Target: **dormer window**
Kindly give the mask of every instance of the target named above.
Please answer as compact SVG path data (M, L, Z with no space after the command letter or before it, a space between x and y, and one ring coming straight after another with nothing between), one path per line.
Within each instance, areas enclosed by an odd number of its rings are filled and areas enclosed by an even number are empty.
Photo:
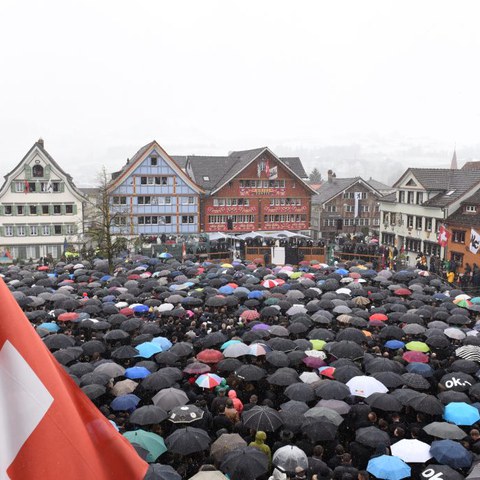
M203 176L203 181L209 181L210 180L209 176Z
M451 196L455 191L456 190L451 190L447 192L446 195L447 196Z
M476 213L476 206L474 205L468 205L465 207L465 211L468 213Z
M32 169L32 176L35 177L43 177L44 175L44 170L43 166L39 165L40 164L35 164Z

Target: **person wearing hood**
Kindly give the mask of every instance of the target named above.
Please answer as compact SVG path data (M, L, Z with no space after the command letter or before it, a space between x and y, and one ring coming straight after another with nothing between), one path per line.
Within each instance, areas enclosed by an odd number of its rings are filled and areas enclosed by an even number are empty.
M265 443L267 436L265 432L261 431L257 431L256 435L255 436L255 440L248 445L252 447L256 448L264 453L267 457L269 461L269 464L271 464L272 455L271 454L271 450L269 446Z
M239 415L242 413L243 409L244 408L243 403L237 396L237 395L236 391L232 389L233 390L229 390L228 395L229 398L233 401L233 405L235 409L236 409Z

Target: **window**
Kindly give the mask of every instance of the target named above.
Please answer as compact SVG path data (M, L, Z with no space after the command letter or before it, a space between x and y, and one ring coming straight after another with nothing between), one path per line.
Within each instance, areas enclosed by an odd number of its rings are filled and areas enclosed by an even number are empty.
M113 196L113 204L116 205L126 205L127 203L127 197L123 196Z
M374 218L373 221L373 225L375 226L379 226L380 224L380 219L378 218Z
M354 205L344 205L345 212L353 213L354 211Z
M343 197L345 199L354 199L354 192L344 192Z
M422 242L421 240L409 238L406 238L405 243L405 250L413 252L421 252Z
M209 181L210 180L209 176L203 176L203 181Z
M188 198L187 196L187 203L190 204L195 204L195 198L193 196L189 196Z
M416 203L420 205L423 203L423 192L417 192L417 196Z
M24 215L24 207L23 205L19 205L15 208L17 208L17 215Z
M5 226L5 236L13 236L13 226Z
M168 185L168 177L164 176L160 177L155 177L155 184L158 185Z
M465 242L465 231L463 230L453 230L452 233L452 242L456 243L460 243L464 244Z
M432 229L433 219L430 217L426 217L425 228L426 231L432 231Z
M38 226L32 225L30 227L30 235L34 235L34 236L38 235Z
M47 184L46 191L59 192L61 191L60 186L60 182L52 182Z
M405 203L405 191L399 191L398 194L398 202L401 203Z
M385 245L394 246L395 244L395 236L394 234L386 233L382 233L382 244Z
M113 222L116 227L122 227L126 226L127 222L125 221L127 220L125 216L117 216L115 217L114 218L114 222ZM146 217L149 218L151 217Z
M369 205L361 205L361 211L364 212L369 212Z
M69 235L73 235L75 232L75 226L72 224L67 224L66 227L66 234Z
M32 169L32 176L35 177L43 177L44 175L44 168L40 165L39 164L35 164Z
M446 195L447 196L451 196L455 191L456 190L451 190L447 192Z
M464 255L460 253L456 252L451 252L451 260L454 260L457 265L461 267L463 266L463 261Z
M407 193L407 203L409 204L413 204L414 202L414 200L415 192L409 191Z
M49 206L47 205L42 205L42 215L48 215L49 213Z
M192 215L183 215L182 218L182 224L193 224L194 222L194 216Z
M54 227L54 234L56 235L60 235L62 232L62 226L60 225L56 225L52 226Z
M65 213L68 214L73 214L73 205L65 205Z
M4 209L5 215L12 215L12 206L10 205L5 205Z
M164 201L165 205L171 205L172 202L171 197L167 196L165 198L164 196Z
M61 214L61 205L53 205L53 214L57 215L60 214Z
M407 215L407 228L412 229L414 225L414 217L411 215Z
M466 212L471 213L475 213L476 211L476 206L474 205L467 205L465 209Z
M419 216L417 216L415 220L415 227L417 230L421 230L423 227L423 217Z
M36 182L28 182L28 192L35 192L36 190Z
M147 183L147 177L143 176L141 177L140 178L140 182L142 185L146 185Z
M368 192L361 192L360 198L363 199L367 199L368 197Z
M20 192L24 192L25 188L25 183L23 182L15 182L15 192L20 193Z
M336 225L336 219L332 218L330 219L325 219L324 222L324 226L331 227L335 227Z
M29 207L29 211L30 215L37 215L37 206L35 205L30 205Z
M51 229L49 225L43 225L42 230L42 235L50 235Z
M22 225L17 227L17 235L20 236L26 236L26 227Z
M150 160L151 166L156 166L158 165L158 161L157 157L151 157Z
M440 256L441 252L441 247L437 243L424 241L424 253L427 255L433 255Z
M327 205L326 207L326 211L331 213L335 213L337 210L336 205Z
M140 205L151 205L151 197L149 196L139 196L137 200L137 203Z

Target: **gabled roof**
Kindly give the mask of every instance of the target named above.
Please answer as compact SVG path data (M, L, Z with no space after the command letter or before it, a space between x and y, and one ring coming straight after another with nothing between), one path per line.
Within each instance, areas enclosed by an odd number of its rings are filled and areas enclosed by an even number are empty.
M0 189L0 192L4 190L5 187L11 176L20 171L23 165L32 153L34 150L38 150L46 159L51 166L64 177L71 188L77 195L83 198L83 195L80 189L74 184L72 176L63 170L63 169L44 148L44 142L41 138L33 144L33 145L28 151L17 165L9 172L4 176L5 181L4 182Z
M317 195L312 198L312 204L322 204L327 202L354 185L360 182L379 197L383 195L369 182L364 181L361 177L343 178L334 177L331 181L325 181L317 191Z
M392 187L383 183L372 178L369 179L365 181L375 189L379 191L386 190L392 190Z
M439 192L433 197L423 203L424 206L435 207L445 207L456 201L476 185L480 183L480 170L460 170L446 169L424 168L409 168L394 185L397 189L404 179L410 172L427 192Z
M121 170L112 174L112 179L108 188L111 191L125 181L125 180L144 160L153 150L157 151L172 169L192 188L198 193L203 193L202 188L186 174L174 159L168 155L162 147L161 147L155 140L140 148L130 160L123 166Z
M475 170L480 169L480 161L470 161L468 162L467 162L463 165L462 170Z
M261 147L254 149L232 152L227 156L173 156L177 163L185 165L186 170L195 182L211 193L215 193L236 176L264 152L268 152L313 192L314 190L304 182L304 178L308 178L300 159L296 157L280 158L275 155L266 147Z

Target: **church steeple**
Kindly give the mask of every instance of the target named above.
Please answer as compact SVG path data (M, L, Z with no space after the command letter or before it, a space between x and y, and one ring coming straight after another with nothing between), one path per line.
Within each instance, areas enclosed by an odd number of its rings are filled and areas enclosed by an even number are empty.
M456 149L454 149L453 155L452 157L450 169L455 170L459 169L458 168L456 152Z

